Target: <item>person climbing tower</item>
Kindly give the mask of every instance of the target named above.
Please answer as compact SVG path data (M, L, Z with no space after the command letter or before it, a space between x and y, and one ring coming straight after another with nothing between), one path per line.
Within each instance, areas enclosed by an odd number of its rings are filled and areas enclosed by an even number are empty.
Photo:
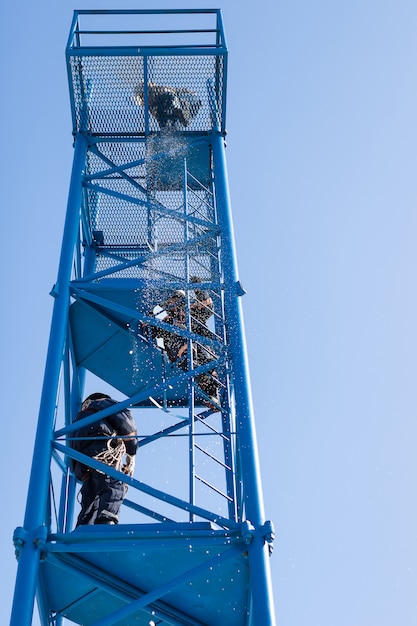
M70 443L72 448L92 458L129 475L133 475L137 445L136 436L136 425L133 417L129 409L119 410L115 407L115 412L108 416L90 425L82 426L76 431ZM126 486L122 481L109 476L102 471L91 468L79 461L73 461L73 470L76 477L82 482L81 492L81 510L76 525L107 524L117 524L119 511L126 492ZM97 392L90 395L85 399L75 419L77 421L118 403L106 394Z
M207 291L200 289L194 289L195 298L190 307L191 332L212 339L216 337L207 325L207 321L213 314L213 302ZM188 356L188 341L173 330L172 332L158 327L152 327L152 337L163 339L164 348L170 361L184 371L188 371L189 367ZM186 293L182 290L175 290L167 299L158 306L159 311L157 315L163 321L175 327L186 329ZM196 376L197 383L200 388L210 399L205 402L212 407L219 404L219 384L217 372L213 369ZM218 357L210 347L197 341L192 341L192 349L193 367L198 367L214 360ZM200 282L196 277L192 277L191 282Z

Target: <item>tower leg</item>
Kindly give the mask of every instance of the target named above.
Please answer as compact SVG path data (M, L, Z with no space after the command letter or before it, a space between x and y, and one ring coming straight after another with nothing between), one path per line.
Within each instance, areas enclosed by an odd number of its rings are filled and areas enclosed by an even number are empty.
M67 330L69 299L69 284L72 270L74 243L77 239L81 201L82 179L87 147L86 139L81 135L77 135L62 248L57 282L54 294L55 298L39 415L25 515L24 528L15 531L15 543L18 554L18 567L10 626L31 626L39 565L43 542L46 538L45 513L48 494L52 436L56 399Z
M226 287L225 304L230 332L230 345L235 375L236 418L239 435L241 464L245 487L245 517L254 526L255 530L249 549L249 556L254 625L275 626L272 589L270 577L269 558L269 548L260 531L265 520L258 452L249 377L249 373L243 315L239 297L237 279L237 266L226 164L224 140L220 133L213 136L213 159L219 220L223 235L223 264L228 283Z

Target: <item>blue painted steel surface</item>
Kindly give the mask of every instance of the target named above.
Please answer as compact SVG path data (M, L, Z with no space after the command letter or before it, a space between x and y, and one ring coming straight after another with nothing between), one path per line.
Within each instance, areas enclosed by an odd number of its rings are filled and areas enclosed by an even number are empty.
M236 378L235 385L237 426L240 436L240 449L242 469L242 477L246 488L245 495L245 508L247 519L251 521L255 530L262 528L265 518L261 484L261 479L252 401L243 317L238 288L236 251L235 250L223 137L218 135L213 139L214 155L214 175L217 182L219 219L224 237L224 257L225 274L229 283L226 287L226 314L229 319L229 338L234 361L234 366L240 374ZM273 614L272 589L268 564L268 544L263 535L255 532L249 548L249 555L252 574L252 589L253 609L257 624L268 624Z
M39 563L45 547L47 498L48 492L51 451L50 441L55 413L56 396L67 327L69 299L69 282L71 270L73 248L77 235L81 194L81 181L87 147L85 139L81 134L76 140L74 159L59 270L57 283L55 287L55 300L40 408L28 494L23 528L16 530L14 539L19 557L11 620L12 625L31 623Z
M211 524L196 523L192 524L165 524L166 530L155 524L138 526L120 525L115 529L92 528L78 529L69 535L51 536L51 555L42 571L45 586L53 588L52 595L68 607L67 616L79 621L82 611L84 623L117 623L125 624L148 623L152 610L156 610L156 617L167 621L167 613L177 613L176 623L218 623L218 602L213 602L213 595L223 598L223 605L229 605L222 615L231 625L240 623L241 604L245 602L248 579L248 558L239 550L238 533L215 530ZM72 602L73 597L89 594L94 587L101 598L99 610L96 597L86 600L92 608L91 616L86 619L85 608ZM112 594L114 611L121 611L116 619L114 615L105 618L106 604ZM61 568L72 583L60 588L57 572ZM119 571L123 571L123 589L117 581ZM152 598L158 601L158 606L153 609L148 608ZM132 616L132 622L126 621L128 616ZM180 563L177 556L180 552L182 556ZM140 550L135 550L135 545L140 545Z
M136 624L262 626L275 623L268 561L274 536L272 524L265 520L241 303L242 290L238 278L224 147L227 53L220 10L198 10L76 11L66 49L75 140L74 162L58 279L52 293L55 303L25 520L14 536L19 562L11 625L29 626L36 592L42 624L58 626L64 622L96 626ZM82 397L97 390L107 392L118 401L117 409L130 408L138 425L138 466L134 478L72 449L70 444L81 422L74 423ZM74 527L79 486L72 472L72 459L124 482L127 490L119 526ZM171 295L180 289L183 308L170 318ZM112 413L112 406L82 420L85 427ZM187 349L185 360L172 356Z

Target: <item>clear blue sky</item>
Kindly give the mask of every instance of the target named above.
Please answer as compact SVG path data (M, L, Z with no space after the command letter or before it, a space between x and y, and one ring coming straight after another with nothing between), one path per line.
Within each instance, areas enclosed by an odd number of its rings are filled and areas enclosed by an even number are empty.
M3 7L0 45L2 145L1 189L2 277L1 344L3 440L1 459L3 507L0 523L2 583L0 595L0 624L8 623L16 569L12 543L13 529L22 523L52 310L50 291L56 277L72 158L71 122L64 54L73 8L222 8L230 54L228 104L228 164L241 280L248 293L243 299L267 517L275 522L277 538L271 564L278 623L282 626L416 626L417 622L417 562L416 449L417 301L417 4L415 0L287 1L260 0L251 6L234 1L138 2L15 0Z

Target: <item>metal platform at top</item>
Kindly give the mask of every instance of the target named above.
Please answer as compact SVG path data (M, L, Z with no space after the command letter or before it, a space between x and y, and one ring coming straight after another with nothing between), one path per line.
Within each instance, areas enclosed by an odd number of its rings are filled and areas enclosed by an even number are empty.
M186 129L185 133L207 133L217 126L223 133L225 129L226 85L226 66L227 52L220 11L216 9L201 10L148 10L76 11L74 17L66 51L74 133L81 131L88 132L94 135L123 137L144 136L159 130L158 122L148 113L147 106L139 106L135 100L135 92L139 85L157 84L192 90L201 103L198 113Z

